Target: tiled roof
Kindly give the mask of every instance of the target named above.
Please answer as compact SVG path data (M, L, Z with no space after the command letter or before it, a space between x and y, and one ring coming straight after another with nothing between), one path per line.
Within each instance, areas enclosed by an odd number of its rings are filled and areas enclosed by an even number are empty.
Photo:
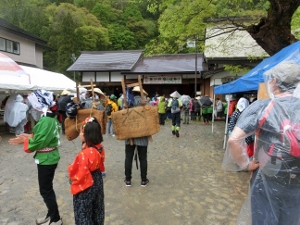
M149 57L144 57L140 59L131 72L136 73L188 73L195 72L195 54L176 54L172 55L161 55ZM207 70L207 68L206 63L203 63L203 54L197 54L197 71L202 71Z
M131 50L129 51L94 51L82 52L78 58L66 71L130 71L142 55L142 50Z
M66 71L120 71L130 73L190 73L194 73L195 69L195 54L187 54L165 55L161 55L148 57L142 56L142 50L135 50L133 51L102 51L94 52L92 51L82 52L74 64L69 67ZM197 71L204 71L208 69L205 63L203 63L203 54L197 54Z
M39 44L46 47L47 43L47 42L41 39L26 31L5 20L1 18L0 19L0 31L1 29L17 35L28 39L33 41L37 44Z

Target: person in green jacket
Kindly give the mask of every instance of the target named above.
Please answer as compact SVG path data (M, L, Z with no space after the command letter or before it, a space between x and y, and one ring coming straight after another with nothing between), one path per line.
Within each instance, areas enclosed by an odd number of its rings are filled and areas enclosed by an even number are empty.
M165 120L166 116L165 118L166 112L166 106L165 97L163 96L161 96L159 100L158 107L159 121L160 125L165 125Z
M42 115L39 121L33 128L33 134L21 134L9 140L9 144L23 144L23 150L27 153L34 153L34 160L37 165L39 189L48 210L47 214L42 218L35 220L36 224L62 225L62 221L58 209L55 193L53 187L53 181L56 168L60 159L60 155L57 147L60 145L60 124L56 118L56 114L49 110L56 103L53 99L53 94L50 92L42 90L36 90L28 96L28 100L34 109L40 112Z
M211 104L211 106L207 108L208 120L211 121L212 121L213 113L213 107Z

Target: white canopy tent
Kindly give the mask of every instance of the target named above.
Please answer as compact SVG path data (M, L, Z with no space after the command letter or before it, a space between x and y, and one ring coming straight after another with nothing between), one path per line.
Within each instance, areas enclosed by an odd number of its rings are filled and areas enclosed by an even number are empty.
M32 86L30 90L41 89L52 91L58 91L67 89L68 90L74 92L76 92L76 82L72 80L63 74L50 71L26 66L21 66L21 67L24 71L30 75L31 82ZM79 92L83 92L87 90L86 89L81 87Z

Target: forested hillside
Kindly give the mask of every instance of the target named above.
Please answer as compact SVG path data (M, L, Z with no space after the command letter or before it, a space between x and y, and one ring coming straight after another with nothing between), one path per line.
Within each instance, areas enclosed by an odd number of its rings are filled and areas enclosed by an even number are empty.
M279 4L286 1L262 0L144 0L0 0L0 17L41 38L48 42L49 47L44 54L44 66L49 69L65 73L67 68L72 64L72 54L77 58L82 51L138 50L136 49L144 49L146 54L150 55L157 54L175 54L179 52L192 52L196 50L187 48L186 43L187 39L192 39L197 36L199 42L198 51L203 53L203 46L206 27L215 23L213 18L222 18L236 25L240 29L248 30L250 26L259 22L262 17L269 17L270 8L275 7L274 2ZM297 10L289 27L293 29L296 35L300 18L300 14ZM241 23L237 18L248 18L247 23ZM299 0L294 4L299 5Z

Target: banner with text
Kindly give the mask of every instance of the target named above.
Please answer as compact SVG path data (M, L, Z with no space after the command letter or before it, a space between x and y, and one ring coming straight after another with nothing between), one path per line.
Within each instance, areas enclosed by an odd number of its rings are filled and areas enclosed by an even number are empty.
M176 75L168 76L170 75L165 76L161 75L144 75L144 81L143 79L144 84L180 84L182 83L182 79L181 75Z

